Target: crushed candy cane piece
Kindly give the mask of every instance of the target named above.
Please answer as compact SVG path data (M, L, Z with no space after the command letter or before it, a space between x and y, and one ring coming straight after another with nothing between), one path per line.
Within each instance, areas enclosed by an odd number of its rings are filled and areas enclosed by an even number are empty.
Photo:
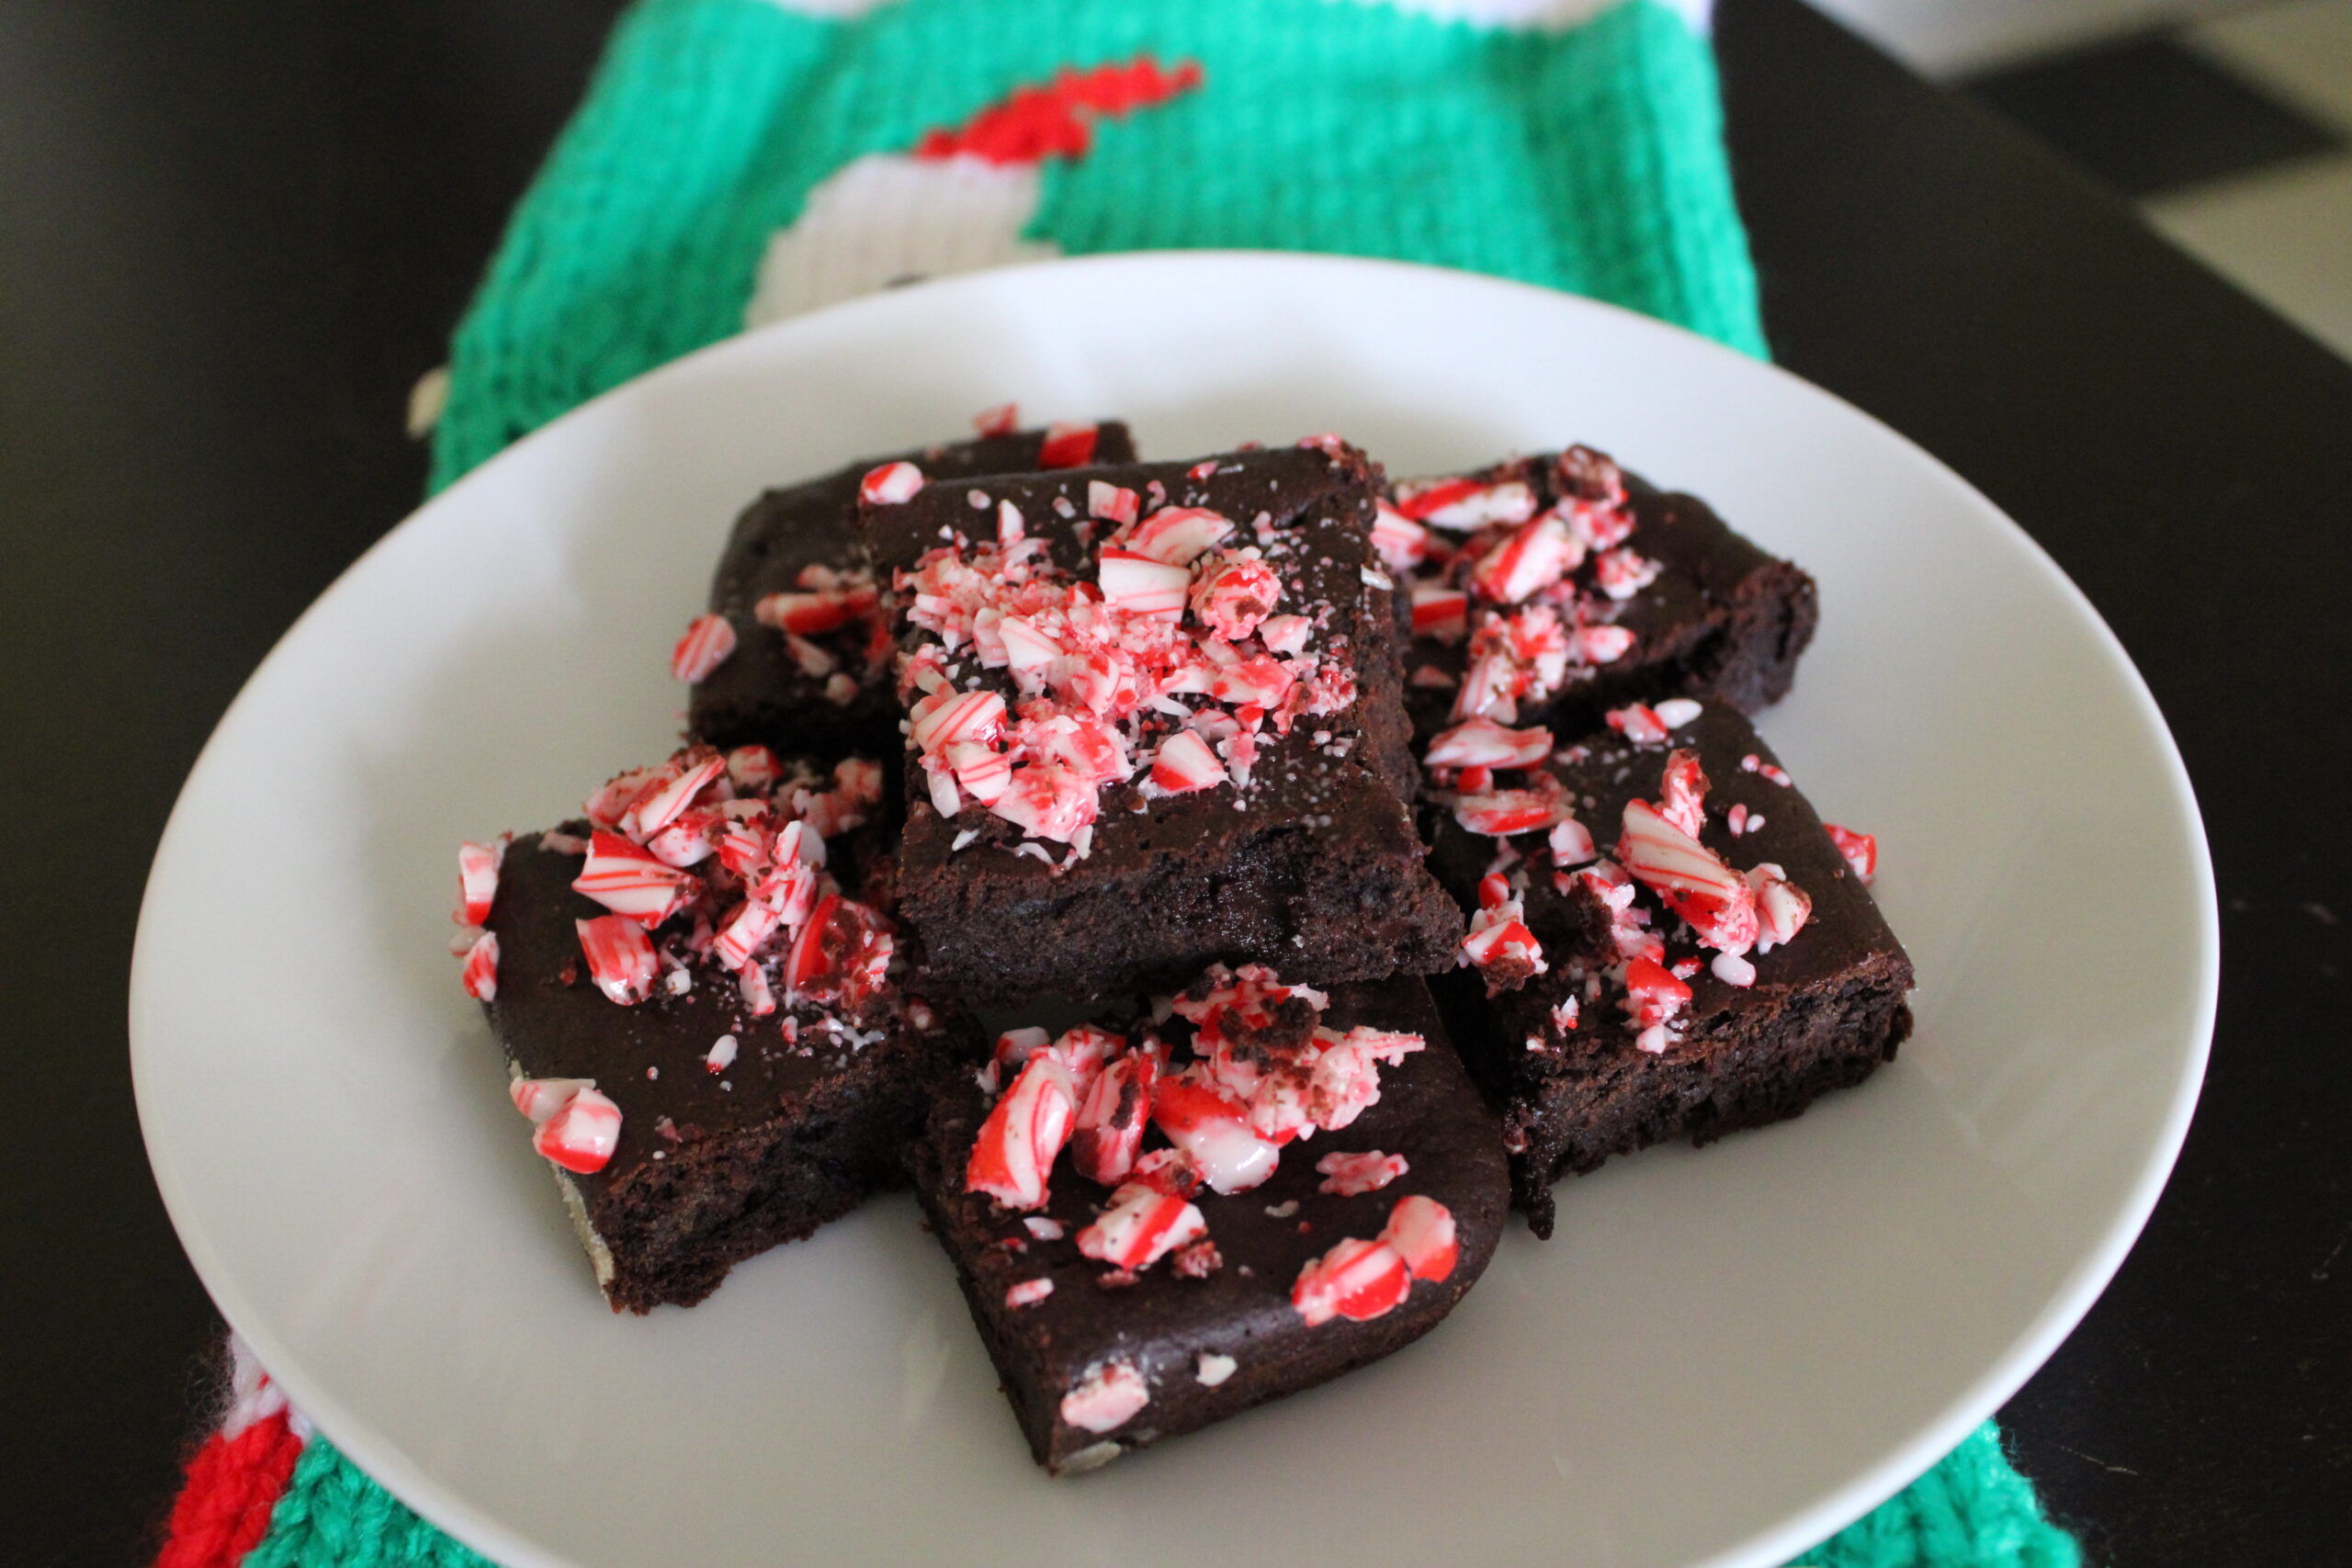
M1049 1278L1041 1277L1018 1282L1009 1287L1005 1293L1005 1305L1012 1310L1035 1304L1047 1298L1054 1291L1054 1281Z
M1203 507L1172 506L1160 508L1127 531L1122 542L1126 549L1168 565L1190 567L1210 550L1223 544L1234 532L1234 524L1222 513Z
M644 925L628 915L616 914L574 922L595 986L615 1004L632 1006L649 997L657 968L655 953Z
M1402 1303L1409 1293L1413 1274L1404 1257L1387 1242L1348 1237L1303 1268L1292 1290L1292 1303L1308 1326L1318 1326L1337 1316L1358 1322L1374 1320Z
M494 999L497 992L497 973L500 943L494 932L484 931L472 942L466 953L460 973L461 985L467 995L479 1001L489 1002Z
M1197 1206L1136 1182L1117 1187L1107 1208L1074 1238L1082 1256L1139 1273L1170 1251L1206 1235L1206 1223Z
M458 853L459 894L453 919L459 925L479 927L486 921L493 906L507 841L503 837L489 845L468 841L462 843Z
M1039 451L1038 467L1043 469L1081 468L1091 463L1094 457L1098 436L1098 427L1095 423L1057 423L1049 425Z
M1860 882L1867 887L1874 878L1877 857L1877 847L1874 836L1855 831L1834 824L1824 823L1824 828Z
M1550 753L1554 740L1551 730L1539 727L1519 729L1508 728L1484 716L1471 717L1433 738L1423 761L1429 768L1453 767L1525 768L1540 762Z
M731 1066L737 1058L739 1044L738 1037L729 1033L720 1035L704 1056L704 1065L707 1071L715 1075Z
M592 1174L606 1166L616 1147L623 1116L616 1104L594 1088L582 1088L566 1100L548 1119L538 1124L532 1140L535 1151L561 1168L581 1174Z
M1000 437L1012 434L1018 427L1018 408L1016 403L1009 401L983 411L972 419L972 427L980 437Z
M1637 703L1608 711L1604 716L1608 726L1636 746L1660 745L1668 738L1669 728L1659 715L1648 705Z
M510 1086L510 1096L517 1110L537 1126L547 1122L582 1090L595 1088L594 1078L542 1078L516 1077Z
M575 892L650 929L693 900L703 886L697 877L669 865L624 837L600 829L593 830L590 850L583 868L571 886Z
M1213 1352L1202 1352L1196 1359L1195 1380L1204 1386L1216 1387L1227 1381L1238 1369L1238 1361L1232 1356Z
M730 622L721 615L707 614L694 619L673 649L671 665L673 679L691 683L703 682L729 658L737 648L737 635Z
M1756 949L1760 954L1793 939L1811 917L1811 897L1788 880L1781 865L1766 861L1750 869L1745 877L1756 895L1758 920L1758 937Z
M1393 1208L1380 1238L1398 1253L1415 1279L1436 1281L1449 1278L1459 1257L1455 1224L1450 1211L1442 1204L1423 1195L1403 1197Z
M1152 1120L1213 1190L1225 1196L1255 1188L1273 1174L1279 1160L1278 1146L1253 1129L1245 1105L1209 1082L1193 1068L1162 1080L1156 1090L1152 1106Z
M987 1194L1007 1209L1026 1210L1044 1206L1051 1167L1069 1136L1077 1113L1062 1067L1042 1053L1032 1057L984 1122L967 1161L965 1190Z
M908 461L897 461L877 467L864 477L860 486L860 500L870 505L901 504L910 500L925 484L925 477L917 466Z
M1335 1151L1319 1157L1314 1168L1327 1179L1319 1184L1318 1190L1327 1194L1353 1197L1380 1190L1408 1172L1409 1167L1404 1156L1372 1150L1355 1153Z
M1226 767L1216 760L1207 742L1195 731L1184 728L1172 734L1158 747L1148 777L1153 786L1167 795L1182 794L1214 787L1227 781Z
M1109 1432L1127 1423L1149 1404L1148 1385L1135 1367L1125 1360L1112 1359L1091 1369L1059 1403L1059 1415L1064 1423L1100 1434Z
M1158 1057L1148 1050L1125 1054L1104 1065L1082 1097L1069 1145L1073 1167L1083 1177L1106 1187L1116 1187L1125 1180L1136 1163L1149 1120L1158 1074Z
M1746 953L1758 934L1755 894L1742 876L1648 803L1636 799L1625 804L1623 818L1623 831L1615 853L1625 870L1649 888L1692 927L1702 945L1735 953Z

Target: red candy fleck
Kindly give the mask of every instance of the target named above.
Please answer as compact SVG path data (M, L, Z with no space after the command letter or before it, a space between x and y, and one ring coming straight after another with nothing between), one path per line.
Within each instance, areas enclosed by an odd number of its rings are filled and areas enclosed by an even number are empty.
M487 1002L493 1000L496 995L499 944L496 933L485 931L472 942L465 956L460 974L461 984L467 995L479 1001Z
M481 926L487 920L494 900L506 842L503 838L489 846L469 841L462 842L458 855L459 894L452 919L464 926Z
M854 1009L883 986L896 943L888 922L878 912L861 903L830 893L818 903L797 937L785 964L784 979L788 996L825 1003L840 1002Z
M965 1190L986 1194L1008 1209L1027 1210L1044 1206L1051 1167L1069 1135L1076 1111L1063 1070L1046 1055L1034 1055L983 1122L967 1162Z
M860 484L860 499L870 505L900 504L910 501L924 485L925 478L921 469L910 462L898 461L877 467L865 476Z
M1548 773L1538 777L1554 787L1500 789L1458 796L1453 811L1458 823L1468 831L1489 837L1503 837L1548 829L1569 815L1565 794Z
M1558 582L1583 559L1584 547L1556 515L1547 513L1521 525L1471 569L1470 586L1484 599L1501 604L1515 604Z
M1459 1256L1453 1218L1447 1207L1426 1196L1415 1195L1403 1198L1395 1205L1380 1237L1402 1257L1414 1278L1434 1282L1450 1277Z
M1510 896L1508 882L1499 875L1490 874L1482 880L1480 891L1481 908L1473 916L1462 947L1464 960L1482 972L1489 996L1521 987L1527 980L1548 970L1540 942L1524 923L1521 901Z
M1333 1152L1320 1157L1314 1168L1326 1178L1317 1190L1326 1194L1351 1197L1380 1190L1408 1172L1409 1167L1404 1156L1373 1150L1357 1153Z
M1111 1360L1092 1368L1061 1400L1058 1412L1063 1422L1098 1434L1106 1433L1125 1425L1148 1405L1149 1399L1148 1384L1135 1367L1124 1360Z
M1649 957L1637 956L1628 961L1625 976L1629 1011L1635 1025L1644 1029L1671 1021L1692 999L1689 984Z
M704 681L730 657L737 646L737 633L725 616L708 614L695 618L673 649L671 666L673 678L690 683Z
M1018 425L1018 408L1016 403L1009 401L983 411L972 419L972 427L980 437L1000 437L1012 434Z
M1428 636L1448 643L1460 640L1467 632L1468 595L1460 590L1443 587L1416 586L1411 591L1412 630L1416 636Z
M1170 1251L1200 1238L1206 1234L1206 1224L1199 1209L1192 1203L1136 1182L1117 1187L1107 1209L1074 1238L1080 1254L1125 1270L1141 1272Z
M641 1001L650 994L658 965L654 950L644 926L630 916L616 914L574 922L594 984L613 1003L627 1006Z
M1608 726L1637 746L1661 744L1668 739L1669 728L1657 712L1646 705L1637 704L1608 711L1605 716Z
M1092 423L1057 423L1048 426L1038 457L1038 467L1045 469L1080 468L1092 462L1097 444L1098 427Z
M1874 878L1878 848L1874 836L1851 830L1837 825L1825 823L1824 828L1859 879L1867 886Z
M1359 1322L1374 1320L1402 1303L1409 1293L1413 1275L1404 1257L1387 1242L1348 1237L1303 1269L1292 1289L1292 1303L1308 1326L1318 1326L1337 1316Z
M1484 481L1468 478L1449 478L1430 480L1408 481L1396 485L1395 507L1405 517L1457 532L1465 532L1494 524L1521 524L1534 515L1535 497L1529 485L1519 479Z
M1703 799L1709 785L1695 751L1679 748L1669 754L1663 775L1658 809L1661 816L1694 840L1702 830L1704 820Z
M600 1170L608 1163L617 1145L622 1118L618 1105L593 1088L582 1088L538 1126L533 1136L534 1150L564 1169L583 1175Z

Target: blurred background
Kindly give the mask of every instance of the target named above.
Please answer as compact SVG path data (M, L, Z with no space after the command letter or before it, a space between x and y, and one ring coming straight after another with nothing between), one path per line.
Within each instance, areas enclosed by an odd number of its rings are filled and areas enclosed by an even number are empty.
M1959 88L2031 131L2086 171L2134 202L2157 229L2345 355L2352 358L2352 0L1815 0L1817 5L1924 73Z

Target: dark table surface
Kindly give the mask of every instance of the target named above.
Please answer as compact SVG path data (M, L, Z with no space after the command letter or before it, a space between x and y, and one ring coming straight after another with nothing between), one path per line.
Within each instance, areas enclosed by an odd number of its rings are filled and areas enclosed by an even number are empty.
M208 1391L203 1360L220 1328L153 1192L132 1111L123 1020L132 931L148 860L182 778L237 686L310 599L417 501L424 461L400 432L409 386L435 364L507 210L574 101L616 6L607 0L416 0L390 6L293 0L0 0L0 739L19 804L0 883L0 980L16 1133L0 1143L0 1508L10 1522L0 1559L30 1563L130 1563L148 1555ZM2165 244L2121 206L1980 111L1919 82L1791 0L1723 0L1717 25L1733 153L1778 358L1921 442L2020 520L2085 589L2137 660L2180 742L2207 817L2223 907L2224 981L2211 1077L2180 1165L2143 1238L2090 1316L2003 1413L2018 1461L2104 1563L2303 1564L2352 1562L2352 1080L2342 1012L2352 829L2339 812L2351 730L2352 368Z

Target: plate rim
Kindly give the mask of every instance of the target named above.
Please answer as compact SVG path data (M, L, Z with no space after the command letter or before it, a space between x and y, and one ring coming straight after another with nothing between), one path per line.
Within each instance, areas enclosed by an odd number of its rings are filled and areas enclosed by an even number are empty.
M2103 615L2029 531L1951 468L1885 421L1771 361L1751 357L1690 329L1604 301L1492 275L1382 258L1243 248L1104 253L1058 257L942 276L861 297L729 335L644 371L548 421L423 501L341 570L272 643L216 722L177 793L143 885L126 994L130 1064L142 1145L175 1235L198 1280L233 1333L244 1339L297 1410L351 1462L422 1517L507 1568L575 1563L448 1491L311 1375L238 1289L232 1269L212 1247L165 1144L145 1061L157 1048L139 1024L151 1009L159 874L184 849L188 789L295 639L349 592L351 581L424 518L458 505L522 454L550 445L613 402L648 395L645 389L701 375L711 362L761 353L774 340L900 309L902 298L1020 286L1024 277L1073 271L1193 272L1227 268L1346 272L1518 295L1537 309L1595 313L1679 337L1707 355L1765 373L1794 396L1818 400L1867 424L1993 523L2095 633L2094 641L2159 745L2160 773L2179 815L2194 892L2197 981L2186 1054L2156 1136L2124 1201L2029 1325L1942 1410L1875 1461L1778 1521L1693 1564L1693 1568L1734 1568L1782 1562L1828 1538L1905 1488L1992 1415L2041 1368L2098 1301L2141 1235L2175 1168L2209 1069L2220 982L2219 899L2201 809L2177 740L2145 681Z

